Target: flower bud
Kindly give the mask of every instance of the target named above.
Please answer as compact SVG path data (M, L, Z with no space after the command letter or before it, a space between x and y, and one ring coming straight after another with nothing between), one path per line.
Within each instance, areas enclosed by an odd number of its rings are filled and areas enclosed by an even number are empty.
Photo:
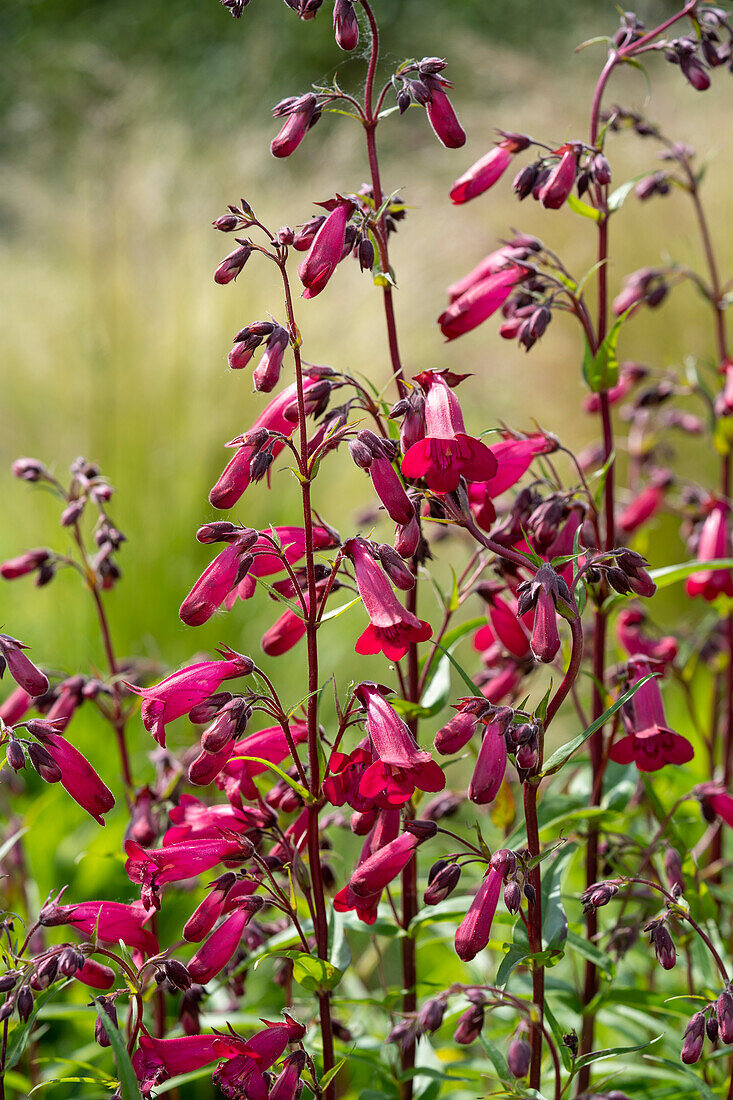
M22 770L25 766L25 756L22 747L19 742L15 740L11 740L7 745L6 750L6 757L8 765L16 772Z
M683 1045L681 1052L681 1061L687 1065L697 1063L701 1055L705 1036L705 1018L702 1012L697 1012L691 1018L684 1033Z
M530 1067L531 1053L531 1046L522 1038L517 1037L512 1040L509 1046L507 1054L507 1063L511 1073L515 1078L519 1079L527 1076Z
M164 963L163 968L166 977L171 984L181 991L187 990L191 985L191 977L185 965L178 960L171 958Z
M707 1038L712 1042L717 1042L719 1031L717 1017L713 1014L712 1014L706 1019L705 1030Z
M664 860L665 870L670 889L676 893L676 896L683 894L685 889L685 882L682 873L682 862L679 854L677 850L673 848L668 848L665 853Z
M437 997L425 1002L419 1012L417 1018L418 1027L421 1033L432 1033L439 1029L443 1020L446 1008L446 1003L444 999Z
M251 245L245 241L240 241L240 247L229 254L218 266L214 275L214 281L220 285L226 285L238 277L250 256L252 251Z
M46 473L46 468L42 462L33 458L21 457L13 462L11 468L13 476L29 482L38 482Z
M504 903L507 909L512 915L520 911L522 894L519 884L515 881L511 881L505 884L503 896Z
M27 1021L32 1013L34 1001L33 994L28 986L24 986L19 992L17 996L16 1002L19 1018L23 1021Z
M106 1048L111 1045L110 1040L101 1018L102 1012L114 1027L118 1027L118 1018L115 1004L109 997L101 996L95 999L99 1010L95 1024L95 1040L100 1047Z
M646 930L651 932L650 938L655 950L657 960L665 970L672 970L676 963L676 952L673 940L665 923L652 922L652 926L647 926Z
M60 768L46 749L42 746L36 743L30 743L27 747L28 756L33 767L45 782L52 783L59 782L63 776Z
M727 1044L733 1044L733 994L728 986L719 996L716 1003L716 1013L719 1031L719 1035L722 1041Z
M483 1026L485 1013L483 1005L471 1005L460 1017L454 1034L454 1038L456 1042L462 1045L467 1045L475 1041L481 1033Z
M59 962L58 955L54 954L45 960L40 966L35 974L35 984L38 989L43 990L47 989L56 979L58 972Z
M84 958L83 954L74 948L68 947L62 951L59 957L59 972L66 977L72 977L84 964Z
M354 6L352 0L336 0L334 7L333 22L335 36L338 46L345 51L350 51L356 48L359 38L359 25Z
M434 905L446 899L456 887L461 877L461 869L458 863L439 860L431 869L428 879L428 884L424 896L424 902L428 905Z

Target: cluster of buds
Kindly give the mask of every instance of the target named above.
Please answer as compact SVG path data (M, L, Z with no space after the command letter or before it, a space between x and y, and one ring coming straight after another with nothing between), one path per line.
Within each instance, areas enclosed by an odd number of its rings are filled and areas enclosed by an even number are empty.
M623 881L622 879L614 879L600 881L587 888L581 895L581 900L584 913L589 913L609 903L612 898L616 896Z
M691 1018L685 1031L681 1053L681 1060L686 1064L693 1064L698 1061L702 1053L705 1037L713 1044L720 1040L727 1045L733 1044L733 993L730 986L726 986L717 999L703 1010L695 1013Z
M670 271L666 268L657 268L645 267L626 275L623 288L614 299L613 304L614 313L618 316L624 314L636 312L642 304L652 308L659 307L666 297L669 289L668 276Z
M426 108L428 119L437 138L445 147L453 149L462 147L466 140L466 135L458 119L445 89L452 87L452 82L441 75L447 64L442 58L430 57L401 66L395 74L394 83L397 89L397 105L402 115L413 102Z
M667 925L666 917L660 917L653 920L644 927L644 931L650 933L650 942L654 947L657 960L664 970L672 970L676 964L676 949Z

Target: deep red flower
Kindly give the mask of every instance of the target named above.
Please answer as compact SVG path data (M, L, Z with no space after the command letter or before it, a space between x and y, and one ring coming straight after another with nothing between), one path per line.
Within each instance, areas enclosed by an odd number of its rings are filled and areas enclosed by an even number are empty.
M461 407L450 386L444 372L431 369L415 377L426 393L425 412L426 436L408 449L402 461L402 473L410 479L424 478L432 492L444 493L457 489L461 475L468 481L487 481L497 473L497 461L488 447L481 441L466 434Z
M694 749L690 742L667 726L662 699L657 677L649 680L637 690L631 701L632 716L631 732L613 745L609 753L609 759L620 764L635 763L639 770L645 772L657 771L668 764L682 765L689 762L694 756ZM631 687L652 672L652 666L644 660L635 660L631 665L633 672Z
M357 653L367 655L382 652L391 660L399 660L404 656L411 644L427 640L432 634L432 629L426 621L420 620L400 603L381 565L374 559L365 541L355 537L343 544L343 551L353 560L358 588L365 608L370 618L370 623L358 640L355 647Z
M703 525L698 547L697 557L701 564L713 560L729 557L731 552L731 539L727 504L722 501L713 501ZM733 575L729 569L708 570L703 568L686 579L686 593L691 597L700 596L707 601L712 601L719 595L733 596Z
M438 318L438 323L444 336L449 341L475 328L499 310L507 300L519 282L527 276L527 269L515 264L508 266L473 285L460 296L454 300Z
M346 228L354 208L354 203L350 200L339 198L315 237L305 258L298 267L298 274L304 286L303 297L307 299L317 296L326 286L343 256Z

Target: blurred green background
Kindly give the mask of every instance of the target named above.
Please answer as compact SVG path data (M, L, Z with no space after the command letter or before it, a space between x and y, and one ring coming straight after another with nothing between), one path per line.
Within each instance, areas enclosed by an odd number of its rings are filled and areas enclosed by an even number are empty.
M179 603L211 555L193 538L197 525L216 516L206 497L228 456L222 444L248 427L262 403L250 393L249 375L228 373L225 357L237 329L282 308L275 276L253 259L235 285L216 287L211 272L233 245L209 223L242 195L272 227L306 221L333 191L356 190L368 175L359 125L327 114L288 162L270 158L271 105L335 74L344 88L360 89L365 58L341 54L333 42L328 2L315 22L303 24L277 0L253 0L239 24L214 0L5 0L0 13L0 286L2 341L0 464L0 559L39 544L68 549L53 498L11 479L9 462L20 453L41 458L62 478L78 453L98 461L118 491L110 512L129 540L119 556L125 578L107 600L119 654L143 653L172 667L221 642L251 652L279 610L262 596L195 631L181 625ZM410 372L441 365L476 375L464 388L468 425L476 431L501 422L530 429L534 418L574 448L593 439L595 424L579 412L581 347L574 327L560 317L529 357L498 337L493 322L446 346L434 321L444 305L444 286L468 270L513 227L540 235L580 275L594 263L594 226L566 209L551 215L510 195L510 175L489 194L462 208L450 207L449 184L489 147L499 126L556 143L586 136L588 104L603 47L573 53L576 43L594 34L613 33L619 16L611 0L375 0L384 35L383 79L407 56L446 55L468 144L456 153L438 145L420 108L387 119L379 130L384 189L400 191L411 209L392 246L401 346ZM638 71L619 74L607 99L642 110L710 161L705 186L723 269L733 270L733 236L726 229L733 172L729 82L723 77L702 97L659 60L651 61L652 90ZM57 789L34 790L30 822L41 826L29 852L41 892L72 878L76 896L113 896L120 887L120 817L102 832ZM379 385L388 374L379 292L348 262L318 300L297 304L306 359L366 374ZM29 643L38 662L67 673L103 664L92 608L70 571L39 592L28 579L2 585L3 629ZM612 287L627 271L671 257L693 266L699 261L694 222L682 195L649 204L628 200L613 232ZM712 356L710 326L691 289L680 288L660 311L640 314L624 331L620 355L661 367ZM326 465L315 496L324 516L348 535L370 497L368 483L343 454ZM283 473L247 493L231 516L252 526L296 521L298 486ZM356 662L351 644L364 625L357 609L322 633L323 670L340 678L385 676L380 661ZM609 146L615 184L657 167L656 148L623 134ZM644 545L654 564L682 558L673 520L661 519ZM301 649L271 667L293 703L304 694ZM117 762L110 740L106 767L93 715L74 727L106 778ZM705 480L717 465L707 442L686 444L684 475ZM136 771L142 775L151 741L134 720ZM674 5L646 2L639 11L650 24ZM660 605L675 619L678 589Z

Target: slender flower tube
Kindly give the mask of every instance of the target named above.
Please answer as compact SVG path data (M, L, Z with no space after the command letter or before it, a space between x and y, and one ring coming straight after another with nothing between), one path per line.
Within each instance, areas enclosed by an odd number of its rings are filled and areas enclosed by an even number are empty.
M378 759L368 767L360 781L360 793L368 798L383 799L389 804L398 805L408 801L416 789L434 792L445 788L445 777L442 770L427 751L421 750L409 728L387 701L385 695L390 693L390 689L367 681L356 687L354 694L366 711L366 728Z
M233 507L248 487L251 479L250 465L257 451L252 444L241 443L210 493L209 500L214 507L222 509ZM297 384L293 383L282 391L266 406L245 437L254 436L263 430L267 433L274 432L287 437L293 434L297 426L297 419L289 418L286 414L297 397ZM322 385L323 379L319 376L307 374L303 381L304 393L309 393L314 387ZM270 448L270 452L275 459L286 444L280 439L275 439Z
M406 832L385 845L359 865L353 873L349 882L350 889L358 896L366 897L379 892L399 875L411 860L420 841L418 837L410 833Z
M559 162L553 167L539 192L539 200L546 209L558 209L563 205L569 196L574 185L577 171L577 160L575 151L572 145L566 145L556 151L561 154Z
M503 882L504 870L490 867L475 896L466 915L457 929L454 940L456 953L464 961L470 961L487 946Z
M22 651L28 648L21 642L7 635L0 634L0 677L7 667L15 682L31 696L36 697L48 692L49 684L48 678L30 660Z
M204 985L211 980L223 969L233 956L239 945L244 928L261 906L263 901L258 895L242 900L239 906L207 939L187 964L187 968L192 979L198 984Z
M154 1086L161 1084L170 1077L196 1070L219 1059L235 1057L245 1046L245 1041L237 1036L222 1034L184 1036L167 1039L156 1039L143 1030L140 1036L139 1045L132 1062L143 1096L149 1097Z
M147 688L141 688L128 683L128 688L143 699L141 715L145 728L150 732L161 747L165 747L165 729L167 724L184 715L217 691L223 681L250 674L254 666L251 658L237 654L228 649L223 649L224 659L187 666L173 673L158 684Z
M697 556L702 565L708 561L730 557L731 543L727 504L722 501L714 501L702 527ZM712 570L704 568L687 578L685 587L689 597L700 596L709 603L719 595L733 596L733 575L730 570L724 569Z
M227 872L210 884L210 890L183 927L183 938L190 942L201 942L214 926L217 920L221 916L227 896L236 882L236 875L232 872Z
M115 973L111 968L88 957L80 968L73 974L73 978L92 988L102 990L109 990L115 985L116 979Z
M507 751L504 733L512 712L508 711L508 715L503 715L488 723L486 727L474 770L468 789L468 798L477 805L487 805L494 801L502 784L507 764Z
M231 591L224 601L224 605L230 611L238 598L246 600L252 597L257 587L255 578L273 575L285 571L284 561L293 566L305 554L305 528L298 526L282 526L273 528L275 535L280 540L281 548L279 554L273 550L271 539L273 533L269 529L260 533L260 537L250 549L254 559L245 578ZM333 531L317 525L313 527L313 550L320 550L330 548L336 545L338 540Z
M276 117L285 117L286 121L277 135L272 141L270 147L272 155L279 158L284 158L291 155L298 147L308 130L319 117L317 98L312 92L303 96L284 101L275 108Z
M466 135L458 119L454 109L447 95L434 77L430 85L430 98L426 105L427 115L432 128L438 139L445 147L453 149L462 147L466 141Z
M668 764L682 765L689 762L694 756L694 749L688 740L667 726L661 694L657 680L653 678L644 683L636 692L631 701L633 716L631 732L613 745L609 753L609 759L620 764L635 763L639 770L645 772L657 771ZM652 672L652 666L646 661L637 659L631 663L633 671L632 686Z
M298 274L305 288L302 296L307 299L315 297L324 289L342 258L347 224L354 209L354 203L350 200L338 199L335 206L318 231L306 256L298 268Z
M156 955L159 950L158 942L154 933L144 927L151 917L139 901L128 904L110 901L88 901L83 903L45 906L40 915L41 923L45 926L69 925L88 937L94 936L102 943L116 944L121 939L127 946L147 955Z
M279 380L285 351L289 343L289 333L281 326L277 324L267 339L265 351L253 373L253 382L255 390L259 392L268 393L272 391Z
M242 582L249 571L254 560L248 552L252 545L252 540L248 534L227 546L210 564L196 582L190 592L181 605L179 612L181 620L189 626L197 626L207 622L223 603L228 595Z
M453 185L450 192L451 201L455 204L462 204L480 195L493 186L503 174L511 162L515 154L527 148L530 142L526 136L519 134L504 134L502 139L492 149L469 168Z
M517 265L511 265L475 284L463 294L454 300L438 318L438 323L444 336L450 341L475 328L494 314L502 307L517 286L527 275L527 270Z
M674 661L678 651L678 643L676 638L672 636L667 636L657 639L652 638L643 633L642 629L645 619L643 612L636 608L624 608L618 614L615 625L616 636L628 655L632 657L637 656L647 657L665 666Z
M194 838L184 842L166 845L158 849L144 848L129 839L124 847L128 857L125 866L126 873L132 882L144 884L153 883L157 886L194 877L209 870L224 860L246 855L247 851L239 837L221 836L215 837Z
M427 640L432 634L431 626L404 608L397 598L381 566L372 556L364 540L356 538L347 541L343 546L344 553L353 559L358 589L365 608L370 618L370 623L356 643L356 652L363 655L373 654L381 651L391 660L400 660L412 644Z
M70 796L101 825L106 824L102 815L110 811L116 803L112 793L86 758L69 742L45 722L31 721L28 726L29 731L40 740L61 772L60 782Z
M438 493L445 493L457 489L462 475L468 481L487 481L495 475L497 470L496 459L487 446L479 440L466 434L461 407L450 386L444 372L432 370L421 373L415 377L426 393L425 413L426 433L425 438L412 445L405 454L401 466L404 476L413 479L424 477L430 489Z

